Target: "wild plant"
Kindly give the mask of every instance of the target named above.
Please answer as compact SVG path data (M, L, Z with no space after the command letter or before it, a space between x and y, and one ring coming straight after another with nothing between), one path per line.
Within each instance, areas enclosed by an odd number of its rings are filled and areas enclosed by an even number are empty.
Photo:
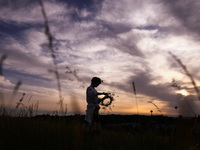
M51 33L49 25L48 20L42 0L38 0L39 4L41 8L42 14L44 21L45 29L45 33L47 37L49 43L48 44L49 49L50 51L54 66L54 70L49 70L54 73L56 78L58 91L59 98L60 110L60 114L62 115L64 111L63 104L62 90L61 86L60 77L58 70L57 62L56 60L56 56L53 46L53 37Z
M22 84L22 82L20 81L18 81L15 86L13 90L12 95L10 99L10 101L14 99L17 93L17 92Z
M171 58L174 58L180 66L181 67L182 67L186 74L188 76L192 83L197 96L200 101L200 92L198 87L197 86L195 81L193 77L190 73L187 68L182 62L180 59L178 59L176 55L175 55L171 52L168 53L173 57Z
M22 84L22 82L20 81L18 81L15 86L12 93L11 98L10 96L10 101L8 102L11 102L14 98L16 96L17 92ZM5 54L4 53L1 57L0 62L0 77L3 77L3 62L7 59L7 55ZM4 99L4 94L1 90L0 95L0 97L3 101ZM3 110L3 114L5 114L6 110L6 108L3 104L2 106ZM8 104L8 107L10 107L10 104ZM10 114L13 112L8 113ZM21 98L20 100L22 100Z
M199 128L197 128L198 124L197 123L197 119L198 119L195 113L189 103L188 103L186 99L185 101L192 112L194 114L194 118L193 118L190 120L185 120L180 117L178 121L176 123L176 133L175 137L177 145L177 149L194 149L199 141L196 133L199 132ZM190 79L195 91L199 101L200 99L200 92L198 87L192 75L188 70L187 68L178 57L171 52L169 52L169 56L170 54L174 60L175 59L181 68L183 68L184 71L189 78ZM190 137L186 140L185 136ZM177 108L179 107L175 107L175 109ZM197 148L199 149L199 145Z
M178 57L171 52L168 53L173 57L171 58L174 58L180 66L182 68L183 68L184 71L189 78L190 79L195 91L198 98L200 101L200 92L198 87L192 75L188 70L187 68ZM182 97L182 98L185 102L190 110L194 115L195 117L196 115L196 114L188 101ZM177 84L174 79L173 79L172 83L173 82L172 86L177 88L180 89L181 89L180 85Z
M82 84L81 85L80 87L83 88L85 87L85 83L78 75L78 71L80 70L76 69L72 70L70 67L66 66L66 72L64 73L71 74L75 77L75 79ZM72 81L74 80L72 79L68 79Z
M136 83L132 82L134 94L135 96L136 106L137 110L137 114L139 114L139 111L137 99L136 90L135 84Z
M0 83L2 79L2 83L3 81L3 63L7 57L6 53L5 55L4 53L1 57L0 62ZM2 89L0 92L0 102L4 103L4 94Z
M38 100L35 104L31 103L33 104L29 104L30 100L30 99L32 96L29 98L27 105L24 104L23 101L26 94L24 93L23 92L22 96L16 104L15 111L14 109L13 115L17 116L18 117L22 116L21 117L27 116L32 117L35 115L38 115L37 114L39 106L39 102ZM35 111L35 114L34 113Z
M18 101L15 109L16 111L20 105L22 105L26 107L22 102L24 98L25 94L26 93L23 93L21 99L20 97L19 103Z
M150 101L147 102L150 103L154 106L155 106L155 107L160 113L162 116L162 112L159 108L154 102Z
M0 62L0 76L3 76L3 63L7 57L6 53L5 55L4 53L1 57Z
M176 79L172 79L172 83L171 86L178 89L179 91L181 88L181 86L174 80Z
M1 105L0 108L0 116L8 116L8 113L4 105Z

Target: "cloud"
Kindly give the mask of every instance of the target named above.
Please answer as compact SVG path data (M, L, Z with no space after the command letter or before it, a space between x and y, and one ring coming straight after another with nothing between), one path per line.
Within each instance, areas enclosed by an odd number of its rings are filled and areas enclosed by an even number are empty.
M4 78L6 77L1 76L0 77L0 83L1 87L8 87L15 86L8 80Z
M190 1L186 1L178 0L176 1L170 0L168 1L162 1L165 6L169 9L169 13L181 22L182 25L186 28L188 29L183 33L190 33L190 35L194 37L198 35L199 38L200 30L200 18L198 14L200 13L199 6L200 8L200 2L196 0Z
M159 100L164 101L165 101L169 102L174 100L176 95L172 94L171 88L167 85L169 84L164 83L160 84L153 84L152 82L158 79L156 79L146 72L144 73L140 73L136 75L138 76L134 76L132 80L135 82L138 93L140 93L147 96L152 97ZM162 80L162 78L159 79Z
M114 87L124 93L132 93L133 95L133 91L132 82L136 83L135 84L137 95L141 95L143 98L140 99L143 100L144 100L145 97L149 97L150 99L157 100L161 102L167 102L169 106L175 106L177 98L175 92L171 87L170 84L164 82L154 84L158 81L156 80L162 80L162 77L155 77L151 75L153 73L151 72L150 72L138 70L138 72L134 72L135 74L136 75L129 76L127 79L121 80L117 82L105 83L106 85L110 86L111 90Z
M29 53L26 53L16 48L14 48L7 46L9 47L1 47L1 52L2 54L6 54L8 57L6 61L5 62L6 67L7 67L14 70L21 70L23 72L34 72L32 71L39 73L43 72L45 70L42 68L48 68L51 66L45 62L45 61L41 59L43 57L38 57ZM24 69L25 67L26 69L26 70Z
M129 54L133 56L144 57L144 55L138 47L137 47L136 43L139 41L137 37L135 36L130 36L130 38L127 34L125 37L126 38L119 38L113 42L113 47L119 50Z
M67 3L69 9L70 8L72 10L70 14L71 14L71 19L76 22L76 21L80 22L78 21L88 21L93 20L95 16L99 13L102 7L102 4L103 0L87 0L83 2L84 1L79 0L75 1L71 0L64 1Z
M90 79L94 76L100 76L105 82L100 90L115 90L123 93L127 99L127 103L123 104L124 109L128 103L128 96L133 95L132 86L132 80L136 85L137 93L142 97L149 97L174 107L173 100L177 98L173 93L172 89L168 86L173 78L180 80L184 79L184 75L170 57L167 52L171 50L187 63L194 72L198 67L198 60L199 52L199 44L192 38L199 34L198 27L198 2L165 1L161 0L142 1L138 0L126 0L122 1L118 0L113 1L105 0L64 0L43 0L46 13L48 18L50 30L53 36L53 43L64 96L68 95L68 91L72 90L79 95L77 99L84 95L83 89L78 86L84 82L85 85L90 84ZM9 86L14 85L20 78L23 83L22 89L28 88L27 91L41 94L40 87L44 94L56 93L56 83L54 74L47 71L53 68L53 64L48 47L48 41L44 32L44 19L43 21L41 10L37 1L32 1L20 0L19 3L14 1L1 1L0 28L0 55L4 54L9 55L4 64L5 74L5 83ZM72 70L80 70L76 72L82 82L78 81L73 74L65 74L67 65ZM186 81L184 81L185 87L188 87Z
M98 28L96 35L97 37L102 39L103 38L116 38L118 34L123 33L125 33L131 31L132 28L130 24L128 24L125 22L112 22L115 20L111 20L109 21L105 20L101 19L103 20L98 20L96 21L96 25Z
M0 7L2 14L1 12L0 18L2 21L12 23L13 20L16 24L27 23L34 23L36 21L41 21L41 18L39 13L38 15L39 7L36 7L37 3L34 1L19 0L18 2L11 0L13 1L8 1L2 2L1 0L1 9Z

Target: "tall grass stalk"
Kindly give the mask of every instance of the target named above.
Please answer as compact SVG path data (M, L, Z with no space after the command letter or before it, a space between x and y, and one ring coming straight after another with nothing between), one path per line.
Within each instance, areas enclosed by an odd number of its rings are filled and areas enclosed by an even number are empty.
M11 99L13 99L17 93L17 92L19 89L19 88L22 84L22 82L20 81L18 81L15 86L13 90L12 97Z
M185 101L185 102L188 107L193 114L195 118L196 116L196 114L192 108L190 104L187 100L186 98ZM184 99L184 98L183 97L183 99Z
M0 76L3 76L3 63L4 61L7 57L8 56L4 54L1 56L0 63Z
M54 68L53 72L54 72L56 77L57 85L59 96L60 111L61 115L62 115L64 111L63 104L62 90L61 89L60 76L58 70L57 62L56 61L56 57L53 47L53 37L51 33L47 17L43 3L43 1L42 0L38 0L39 4L40 5L43 17L45 26L45 33L48 39L49 44L48 42L49 49L51 53L52 61L53 59Z
M168 53L173 57L171 58L174 58L183 69L188 77L189 77L192 83L198 98L200 101L200 92L193 77L187 69L187 67L183 64L181 60L177 58L178 57L171 52Z
M176 124L176 129L177 129L175 137L177 140L177 149L200 149L199 144L199 137L197 136L199 132L198 118L197 117L191 106L185 98L185 101L187 105L194 115L194 117L192 120L188 120L180 119ZM171 52L169 52L169 55L171 55L171 57L175 59L180 66L184 71L191 81L197 96L200 101L200 92L193 77L190 73L187 68L178 57ZM186 138L187 137L189 138Z
M32 97L32 95L31 95L28 101L28 103L29 103Z
M136 89L135 84L136 83L132 82L133 88L134 93L136 102L137 114L139 114L138 102L137 102Z
M12 104L11 104L15 97L19 89L22 84L22 82L20 81L18 81L15 86L14 88L11 96L8 104L8 107L11 107Z
M38 110L39 106L39 102L38 100L35 104L31 103L33 104L29 104L29 101L26 106L24 103L22 102L24 102L24 98L26 94L24 93L23 92L22 96L16 104L16 106L13 112L13 115L17 117L28 117L26 116L30 117L34 117L32 116L37 115ZM10 115L12 115L11 113Z
M2 79L2 83L3 81L3 63L7 57L6 53L5 55L4 53L1 57L0 62L0 83ZM0 92L0 103L1 101L4 105L4 94L2 89Z
M161 114L162 116L162 112L156 104L150 101L147 102L150 103L156 107L156 108Z

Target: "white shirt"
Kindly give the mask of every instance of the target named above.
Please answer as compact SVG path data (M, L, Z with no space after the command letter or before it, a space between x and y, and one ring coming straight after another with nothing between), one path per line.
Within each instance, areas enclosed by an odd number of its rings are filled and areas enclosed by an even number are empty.
M89 123L92 123L93 114L96 107L100 107L98 105L98 94L95 88L94 89L91 85L87 88L86 93L86 98L88 105L87 104L87 109L86 113L85 120L86 121Z
M87 88L86 92L87 98L87 103L90 104L98 104L98 94L95 88L94 89L91 85Z

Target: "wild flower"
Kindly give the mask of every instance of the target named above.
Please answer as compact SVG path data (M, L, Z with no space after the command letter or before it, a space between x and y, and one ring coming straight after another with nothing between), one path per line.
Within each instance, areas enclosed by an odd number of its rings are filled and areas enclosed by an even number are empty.
M153 113L153 110L150 110L151 114Z
M114 100L113 97L109 96L108 98L105 98L110 100L108 102L105 102L105 100L100 103L100 105L107 107L112 104L113 100Z

